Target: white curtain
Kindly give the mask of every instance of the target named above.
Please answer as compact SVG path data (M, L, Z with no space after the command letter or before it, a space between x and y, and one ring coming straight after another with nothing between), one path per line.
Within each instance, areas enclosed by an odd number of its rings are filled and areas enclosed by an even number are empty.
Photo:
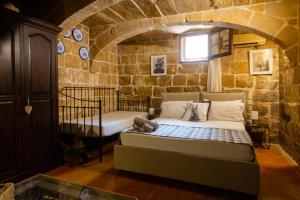
M207 91L210 92L222 92L222 74L221 63L221 59L219 58L215 58L217 59L210 60L209 63L208 71L207 86Z

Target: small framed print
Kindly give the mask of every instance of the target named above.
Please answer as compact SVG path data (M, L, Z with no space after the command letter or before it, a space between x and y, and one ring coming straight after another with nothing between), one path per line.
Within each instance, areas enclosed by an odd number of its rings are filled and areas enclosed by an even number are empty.
M249 61L250 75L269 75L273 73L273 53L272 49L258 49L254 50L249 50Z
M166 63L167 62L166 55L158 55L156 56L151 56L151 76L160 76L165 75L167 74Z

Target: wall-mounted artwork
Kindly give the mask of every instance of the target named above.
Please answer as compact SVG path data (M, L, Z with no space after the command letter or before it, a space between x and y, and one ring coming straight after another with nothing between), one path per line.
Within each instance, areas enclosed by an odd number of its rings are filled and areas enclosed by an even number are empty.
M83 35L81 31L77 28L74 28L72 32L73 37L75 41L79 42L83 40Z
M89 52L87 48L85 47L81 47L79 50L79 54L82 60L87 60L89 57Z
M250 71L250 75L254 75L271 74L273 73L273 54L272 49L258 49L256 50L250 50L249 53L249 59Z
M151 56L151 76L160 76L165 75L167 74L166 61L167 63L166 56L167 55L160 55L156 56Z
M59 41L57 45L57 50L58 54L60 54L64 53L65 49L65 47L62 41Z

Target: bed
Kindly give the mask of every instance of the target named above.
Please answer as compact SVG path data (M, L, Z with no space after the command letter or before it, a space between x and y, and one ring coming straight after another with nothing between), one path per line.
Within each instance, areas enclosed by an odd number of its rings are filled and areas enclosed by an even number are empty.
M99 140L99 160L102 161L102 147L103 143L102 141L103 137L109 137L131 126L135 117L147 118L148 116L149 104L150 98L146 97L134 96L123 93L114 88L98 87L66 87L59 91L59 98L60 130L62 136L71 135L76 135L82 137L91 137Z
M156 131L159 133L143 134L128 131L121 133L120 138L121 143L114 146L114 166L116 169L152 175L180 180L214 187L236 191L253 195L258 195L259 191L259 166L256 160L251 140L244 127L243 122L218 121L194 122L189 122L178 119L162 118L156 119L162 129L170 130L171 137L164 131ZM193 129L218 130L226 130L224 135L228 136L227 130L232 132L232 138L237 141L228 143L222 141L218 141L219 137L213 140L198 140L193 136ZM217 93L211 94L207 93L203 93L201 98L211 100L229 100L245 99L243 93ZM163 96L163 100L190 100L197 101L198 94L193 94L186 95L178 93ZM186 134L188 129L192 134Z

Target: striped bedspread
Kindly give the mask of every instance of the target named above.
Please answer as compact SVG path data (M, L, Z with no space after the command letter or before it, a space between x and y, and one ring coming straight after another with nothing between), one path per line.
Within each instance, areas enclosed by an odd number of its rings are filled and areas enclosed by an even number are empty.
M242 144L246 144L252 146L253 146L252 139L251 141L250 137L246 131L240 130L235 130L218 128L202 127L189 127L185 126L173 125L160 124L159 128L155 131L150 133L141 133L144 134L162 137L170 137L187 139L202 140L215 141L231 143ZM129 129L125 132L137 132L132 129Z

